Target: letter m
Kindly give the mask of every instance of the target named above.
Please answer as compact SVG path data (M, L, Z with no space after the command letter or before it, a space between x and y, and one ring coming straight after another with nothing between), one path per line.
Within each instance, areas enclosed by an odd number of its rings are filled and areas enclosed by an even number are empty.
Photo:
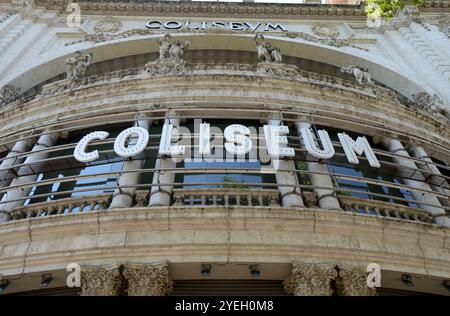
M359 162L357 155L365 154L370 165L375 168L380 168L381 166L370 145L365 137L357 137L356 142L348 135L344 133L338 133L338 137L342 145L344 151L349 162L353 164L358 164Z
M269 27L270 28L274 30L277 30L278 28L282 31L287 31L287 29L285 27L278 23L274 24L270 23L267 23L265 28L264 31L269 31Z

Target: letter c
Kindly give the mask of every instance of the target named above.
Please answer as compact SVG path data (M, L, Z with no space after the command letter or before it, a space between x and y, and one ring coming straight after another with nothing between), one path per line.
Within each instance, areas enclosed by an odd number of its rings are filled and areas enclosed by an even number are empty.
M74 156L77 161L82 162L91 162L99 158L99 155L98 150L91 151L93 152L86 153L86 149L90 142L94 140L102 140L106 139L109 135L109 133L108 132L100 131L97 131L90 133L85 136L79 141L74 150Z

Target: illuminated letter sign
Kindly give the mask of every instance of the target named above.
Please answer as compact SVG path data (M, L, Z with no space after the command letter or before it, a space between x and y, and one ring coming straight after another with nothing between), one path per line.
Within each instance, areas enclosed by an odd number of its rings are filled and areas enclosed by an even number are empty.
M357 137L356 143L350 136L344 133L338 133L338 137L343 147L343 149L349 162L353 164L357 164L360 162L355 154L362 155L364 152L366 156L371 167L380 168L380 164L377 159L370 145L365 137Z
M247 127L239 124L234 124L226 127L224 131L224 136L226 140L225 148L229 153L238 155L242 155L247 153L251 151L252 147L252 142L248 136L251 132Z
M131 127L121 132L117 137L114 144L114 150L119 157L127 158L136 155L144 151L148 143L149 139L149 133L145 128L141 127ZM132 135L137 137L137 141L131 141L130 139ZM128 147L126 145L128 141Z
M109 133L107 132L101 131L97 131L88 134L82 138L76 146L74 150L74 156L77 161L82 162L91 162L99 158L99 155L98 150L91 151L93 152L86 153L86 149L90 142L94 140L102 140L106 139L109 135Z
M295 152L293 148L286 147L288 140L286 136L282 136L289 133L289 130L287 126L278 126L264 125L264 130L266 145L268 153L271 157L295 157Z
M181 155L185 153L185 146L171 145L172 140L172 136L174 127L172 124L171 125L167 119L166 122L163 127L160 144L159 153L159 154L164 155Z
M317 147L316 142L310 129L311 128L302 128L301 131L302 138L306 149L310 154L318 158L324 159L328 159L334 157L335 151L330 138L326 130L318 130L318 135L321 141L323 147L323 151Z

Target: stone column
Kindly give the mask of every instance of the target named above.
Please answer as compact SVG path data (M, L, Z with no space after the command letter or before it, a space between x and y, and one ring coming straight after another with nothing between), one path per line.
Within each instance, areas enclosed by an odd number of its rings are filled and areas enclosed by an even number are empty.
M311 183L314 187L314 190L317 194L318 203L320 208L334 210L341 210L339 202L334 191L330 189L323 189L326 188L333 188L334 186L332 180L330 176L326 174L328 171L327 165L319 162L319 158L315 157L311 155L311 161L307 161L306 164L307 169L311 172L309 176ZM300 143L304 146L300 130L303 128L310 128L312 124L304 122L296 122L297 132L300 138Z
M149 206L170 206L171 202L173 186L169 185L164 185L164 183L173 183L175 178L175 173L170 171L166 171L165 169L172 169L176 167L176 161L169 157L161 157L157 159L155 167L155 172L153 176L152 185L149 202ZM170 122L175 128L179 128L179 119L169 118Z
M367 286L367 278L368 274L364 269L357 267L350 267L339 265L338 268L338 278L336 279L337 291L338 296L376 296L377 294L375 288L371 288Z
M334 265L327 264L323 265L304 263L294 263L291 274L283 283L285 291L289 294L296 296L330 296L334 293L330 283L337 277L337 272Z
M124 277L128 280L128 296L167 296L172 290L173 283L169 275L168 264L166 263L161 263L159 264L126 264L123 273Z
M279 171L275 170L277 185L283 185L278 187L278 190L281 196L281 202L282 206L287 207L304 207L304 203L302 197L298 179L296 172L294 161L291 159L285 159L282 157L280 157L278 167L281 170L293 170L291 171ZM282 124L281 120L274 118L269 118L268 124L274 126L278 126ZM273 159L272 161L272 166L274 166Z
M136 187L130 187L139 183L141 173L135 172L129 173L126 171L140 169L144 166L145 160L145 153L143 153L124 161L122 168L123 175L122 173L117 180L119 187L115 191L109 209L118 208L124 208L133 206L135 198ZM142 117L136 122L135 126L142 127L148 130L150 126L151 122L146 118ZM130 141L130 145L134 145L132 141ZM120 188L120 186L124 186L124 188Z
M18 177L13 180L10 185L14 186L36 181L43 166L43 162L37 162L46 159L49 153L44 151L42 151L54 145L59 137L59 133L53 133L48 131L41 135L28 156L24 161L25 165L20 168L17 173ZM0 223L8 220L10 212L15 208L23 205L23 200L15 200L27 196L31 190L31 187L23 188L17 187L19 188L14 188L6 192L2 197L0 207Z
M409 150L412 156L416 158L421 159L424 163L416 163L420 169L433 173L437 175L441 175L440 171L434 164L434 163L423 148L423 147L415 145L410 145ZM428 176L428 172L426 178L429 178L429 182L432 189L436 192L450 196L450 190L444 187L443 184L448 185L446 180L432 175ZM450 207L450 202L448 198L438 198L444 206Z
M11 167L22 162L24 158L19 158L15 156L25 152L28 148L28 144L29 140L21 140L16 142L5 158L3 160L0 165L0 175L1 187L7 186L11 183L12 179L6 179L6 177L10 171L10 167Z
M111 267L102 267L82 269L81 272L81 296L118 296L120 292L122 282L122 278L118 266L113 266Z
M421 208L433 215L434 219L434 223L446 227L450 227L450 219L446 215L445 210L440 207L441 205L437 197L424 192L412 191L411 192L415 200L421 203L426 203L431 205L420 205ZM402 157L394 156L393 158L394 162L406 168L411 168L418 169L413 160L408 159L410 156L402 144L399 140L387 137L382 138L383 145L392 153ZM418 171L401 168L399 168L399 174L403 177L402 181L410 187L423 190L432 191L431 187L426 183L422 174ZM410 179L414 177L415 180Z

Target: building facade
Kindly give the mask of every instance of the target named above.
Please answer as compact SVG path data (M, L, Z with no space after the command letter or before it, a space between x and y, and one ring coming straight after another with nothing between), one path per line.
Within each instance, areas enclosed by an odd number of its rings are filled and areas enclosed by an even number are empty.
M0 2L0 278L2 294L123 295L247 294L252 295L345 295L450 294L450 185L450 13L447 0L426 0L421 8L407 7L389 21L367 20L363 4L350 1L307 1L288 4L255 2L156 1L44 0L13 0ZM68 287L66 277L80 266L81 287ZM381 276L381 284L371 288L367 282Z

